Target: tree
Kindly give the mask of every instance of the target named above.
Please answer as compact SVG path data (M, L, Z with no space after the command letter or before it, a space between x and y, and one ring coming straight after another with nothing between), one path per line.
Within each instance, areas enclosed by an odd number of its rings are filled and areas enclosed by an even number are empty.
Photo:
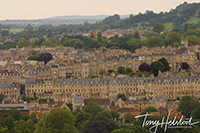
M184 32L186 32L188 27L188 23L187 22L184 26Z
M132 52L136 52L134 51L138 48L141 48L142 46L142 41L141 43L140 39L137 39L134 38L130 39L128 42L127 40L128 48L128 49L132 51Z
M14 119L9 115L6 120L5 123L8 129L9 133L14 133Z
M167 32L167 34L166 34L164 39L166 44L166 46L171 45L175 42L176 42L180 43L181 41L181 35L182 37L181 33L177 32Z
M102 108L97 104L95 103L90 102L92 103L90 103L86 106L85 106L81 109L86 112L91 114L93 117L97 115L97 113L102 111L104 109Z
M143 112L140 114L146 114L148 111L148 113L153 112L158 112L158 111L155 107L149 106L150 107L145 108Z
M136 125L124 125L120 126L120 127L121 128L113 130L111 133L148 133L150 132L146 129L140 126Z
M114 121L110 119L103 117L97 117L93 118L86 124L85 129L83 132L84 133L108 133L112 132L113 130L118 128L118 124Z
M29 53L32 55L37 55L37 51L33 50L32 49Z
M26 60L38 60L38 56L36 55L32 56L28 56L30 57Z
M124 119L125 119L125 123L133 123L135 119L134 117L136 117L130 113L126 113L128 114L125 114Z
M143 62L139 67L139 70L142 72L150 72L151 71L150 67L147 63Z
M108 75L110 75L113 71L115 74L115 71L113 70L108 70Z
M184 115L186 116L184 117L190 117L191 114L193 110L197 109L200 105L200 104L197 99L194 99L193 97L185 95L185 97L184 95L180 101L179 105L178 106L178 110L183 112L181 113Z
M123 66L119 66L117 72L120 74L126 74L126 71L124 67Z
M22 47L26 47L24 46L30 47L30 41L27 39L22 39L17 42L17 46Z
M158 73L159 70L164 71L164 65L159 61L155 61L151 63L150 66L151 71L152 71L155 77L156 75L157 77Z
M108 119L112 119L112 115L108 112L103 110L103 111L97 113L96 117L104 117Z
M121 98L124 102L126 100L126 96L124 94L120 94L120 92L117 96L117 99Z
M187 63L188 62L182 62L181 64L181 68L186 70L190 67L189 66Z
M27 115L23 115L22 118L25 122L26 121L30 118L29 114L25 114Z
M0 103L2 99L3 101L4 96L5 97L4 93L3 95L1 91L0 98Z
M5 30L1 31L1 36L4 37L9 35L9 30Z
M140 39L140 36L138 32L139 31L135 31L134 36L135 39Z
M92 115L83 111L81 111L76 115L75 120L75 128L76 126L78 130L81 131L81 126L83 123L84 122L91 119L92 117Z
M85 47L84 46L84 45L82 41L78 39L66 39L68 40L64 41L63 45L69 47L74 47L76 49Z
M15 132L20 133L33 133L35 129L35 125L31 119L29 119L29 120L25 122L24 120L17 121L13 124L15 124Z
M111 106L115 106L115 102L113 100L111 103Z
M195 35L190 35L192 36L188 36L188 42L189 46L196 45L196 44L200 44L200 38L199 37Z
M113 120L117 119L115 120L118 121L120 116L119 112L115 110L111 110L110 113L112 116Z
M9 112L10 111L12 115L12 117L14 120L15 121L20 121L18 120L22 119L22 115L20 111L15 107L11 107L13 108L10 108Z
M133 72L133 70L132 69L127 67L125 70L127 74L129 74Z
M33 29L34 29L32 25L28 24L26 28L28 30L33 31Z
M158 22L160 23L155 24L153 28L153 31L157 32L158 33L159 33L165 29L165 27L162 23Z
M165 58L162 58L157 61L160 61L164 66L164 71L169 71L171 69L168 62Z
M193 119L200 119L200 107L196 108L196 109L192 111L191 115Z
M70 111L65 109L58 108L54 108L48 113L44 115L44 120L39 122L36 128L35 133L52 132L57 132L74 133L78 133L77 129L74 127L74 123L75 121L74 117Z
M92 32L90 37L93 38L95 38L94 34L92 33L94 32Z
M44 61L45 64L48 62L52 59L53 59L52 55L49 53L41 53L38 58L38 61Z
M157 36L153 35L155 36L148 37L147 41L146 42L147 46L150 47L154 47L163 46L164 44L163 39L161 37Z
M97 37L102 37L102 32L100 31L97 33Z
M186 31L190 30L194 30L195 28L196 27L192 24L189 24Z

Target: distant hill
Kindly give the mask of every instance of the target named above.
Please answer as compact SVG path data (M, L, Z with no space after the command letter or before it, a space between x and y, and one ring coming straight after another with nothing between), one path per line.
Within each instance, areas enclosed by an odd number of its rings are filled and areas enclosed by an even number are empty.
M67 16L58 16L47 18L45 19L104 19L110 15L101 15L87 16L73 15L69 15Z
M90 19L102 19L100 20L106 19L104 18L111 16L109 15L98 15L88 16L74 15L70 15L66 16L58 16L47 18L45 19L87 19L85 20ZM131 15L120 15L120 18L123 19L128 17Z

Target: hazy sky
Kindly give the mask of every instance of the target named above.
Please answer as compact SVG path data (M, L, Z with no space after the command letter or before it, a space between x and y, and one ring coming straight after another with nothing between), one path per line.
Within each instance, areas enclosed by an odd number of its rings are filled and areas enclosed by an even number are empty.
M116 13L121 15L126 14L137 14L140 12L144 13L147 10L152 10L155 12L165 11L169 11L171 8L175 8L178 4L185 2L182 0L0 0L0 20L11 19L35 19L66 15L99 15L101 14L112 15ZM200 2L200 0L187 0L188 3L199 2Z

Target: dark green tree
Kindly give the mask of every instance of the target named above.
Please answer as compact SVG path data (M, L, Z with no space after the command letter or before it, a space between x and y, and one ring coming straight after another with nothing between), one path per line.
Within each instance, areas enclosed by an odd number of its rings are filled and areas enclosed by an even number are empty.
M182 33L176 32L167 32L167 34L166 34L164 39L165 41L166 46L171 45L175 42L178 42L180 45L182 35L180 34Z
M162 23L158 22L160 23L155 24L153 28L153 31L157 32L158 33L159 33L165 29L165 27Z
M120 116L119 112L115 110L111 110L110 113L112 116L113 120L117 119L115 120L118 121Z
M150 107L145 108L143 112L140 114L146 114L148 111L148 113L153 112L158 112L158 111L155 107L149 106Z
M117 96L117 99L121 98L124 102L126 100L126 96L124 94L120 94L120 92Z
M54 132L60 133L58 132L73 133L78 133L77 129L74 126L75 119L71 112L70 111L65 109L58 108L54 108L48 113L44 115L44 120L39 122L36 128L35 133L52 132L56 133Z
M178 106L178 110L182 112L182 114L186 117L190 117L191 114L193 110L197 109L200 105L200 104L197 99L194 99L193 97L185 95L185 97L184 95L180 101L179 105Z
M200 107L196 108L196 109L192 111L191 115L193 119L200 119Z
M157 77L158 73L159 70L164 71L164 65L159 61L155 61L151 63L150 66L151 71L152 71L155 77L156 75Z
M160 61L164 66L164 71L169 71L170 69L170 67L168 61L164 58L162 58L157 61Z
M94 103L90 102L92 103L90 103L86 106L83 107L82 110L92 115L93 117L97 115L97 113L103 111L103 107L102 109L98 104Z
M140 126L134 125L124 125L120 126L120 127L121 128L113 130L111 133L148 133L150 132L146 129Z
M97 113L96 117L104 117L108 119L112 119L112 115L108 112L103 110L103 111Z
M1 103L1 99L2 101L3 99L5 96L5 95L1 93L0 96L0 101Z
M138 32L139 31L135 31L134 36L135 39L140 39L140 36Z
M9 112L10 111L12 115L12 117L14 120L15 121L20 121L18 120L22 119L22 115L20 111L15 107L11 107L13 108L10 108Z
M125 122L126 123L135 123L133 122L137 119L133 118L136 117L130 113L128 113L124 116Z
M109 133L113 131L113 130L118 128L118 124L113 120L103 117L97 117L93 118L86 124L85 129L83 132L84 133L97 133L95 132L102 133Z
M5 123L8 129L9 133L14 133L14 119L9 115L6 120Z
M129 74L133 72L133 70L132 69L127 67L125 70L127 74Z
M161 37L157 36L151 36L150 38L149 36L146 42L147 46L150 47L154 47L163 46L164 44L163 39Z
M76 126L78 130L81 131L81 126L83 123L84 122L91 119L92 117L92 115L83 111L81 111L76 115L75 120L75 128Z
M126 74L126 71L124 67L123 66L119 66L117 70L118 73L121 74Z

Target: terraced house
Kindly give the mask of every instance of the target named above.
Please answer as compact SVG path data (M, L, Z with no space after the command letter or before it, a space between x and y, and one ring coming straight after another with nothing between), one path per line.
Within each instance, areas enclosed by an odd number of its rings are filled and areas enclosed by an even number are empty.
M21 89L21 84L17 82L6 82L6 81L4 82L0 80L0 94L2 94L6 97L4 97L5 100L9 100L13 102L19 101L21 97L20 96L22 90Z
M159 76L155 78L152 74L151 77L133 77L133 78L125 76L117 76L116 78L108 77L101 78L85 79L31 79L27 79L25 87L26 92L26 96L33 97L33 93L35 92L39 98L52 98L56 101L61 101L72 102L72 98L76 96L81 96L85 99L91 98L96 99L105 98L109 98L113 101L117 101L117 94L122 93L126 95L126 97L133 96L137 96L139 100L145 98L150 99L154 99L159 96L163 96L167 99L173 99L180 98L185 95L190 95L195 98L200 98L200 86L199 88L200 80L200 74L192 75L193 76L188 76L184 74L165 73L163 74L159 74Z

